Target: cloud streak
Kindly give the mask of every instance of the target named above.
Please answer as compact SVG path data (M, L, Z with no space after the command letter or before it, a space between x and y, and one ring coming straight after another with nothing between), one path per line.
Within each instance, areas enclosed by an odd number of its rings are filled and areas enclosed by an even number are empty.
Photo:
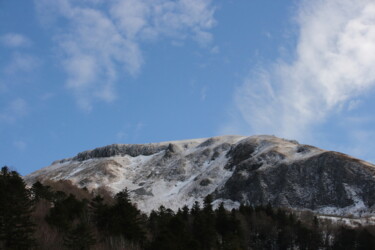
M14 48L27 47L31 45L31 41L26 37L20 34L14 33L8 33L1 36L0 37L0 43L4 46L11 47L9 48Z
M361 104L356 99L371 89L375 86L375 3L371 0L349 1L351 0L311 1L301 1L296 19L299 28L299 32L295 51L292 52L292 59L287 59L280 58L269 67L254 70L241 87L235 93L235 105L240 117L251 128L245 132L274 134L288 138L307 139L316 126L321 124L332 115L352 110ZM233 123L231 128L238 126Z
M4 122L8 123L12 123L25 116L26 116L29 110L27 102L23 99L21 98L17 98L13 100L5 107L0 111L0 123Z
M8 64L3 70L5 74L19 74L20 72L25 73L34 71L34 70L40 66L41 62L38 58L32 55L24 53L20 53L16 52L12 54Z
M66 86L76 95L79 106L85 110L91 110L94 100L103 100L109 102L116 98L114 86L120 72L125 72L129 75L135 76L139 73L144 61L141 47L143 43L165 38L180 40L191 39L204 46L210 43L212 39L209 29L213 27L215 23L213 15L215 10L210 0L180 0L176 1L168 0L117 0L108 2L100 0L73 1L69 0L35 0L40 17L45 20L50 29L54 29L54 24L66 23L65 27L58 31L55 39L62 54L62 64L67 76Z

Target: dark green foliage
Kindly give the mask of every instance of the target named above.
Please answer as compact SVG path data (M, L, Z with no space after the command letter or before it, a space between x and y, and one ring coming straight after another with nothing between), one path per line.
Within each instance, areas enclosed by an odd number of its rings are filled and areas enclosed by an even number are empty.
M370 249L375 249L375 239L374 234L373 234L368 230L370 229L362 228L359 230L357 230L357 249L361 250Z
M197 242L200 249L210 249L214 247L216 238L215 223L215 218L213 210L211 203L212 203L212 198L209 194L204 200L203 209L199 211L198 207L192 209L193 221L193 233L194 237Z
M243 249L240 240L241 230L235 214L230 213L221 206L218 210L214 211L211 204L211 198L209 195L204 201L203 208L201 209L198 202L195 202L189 215L189 208L185 206L175 214L162 206L156 211L151 212L148 223L148 227L153 237L148 247L148 249L225 249ZM223 231L227 232L225 235L225 240L223 240ZM221 226L224 229L220 230ZM231 232L227 231L228 228Z
M90 205L90 210L92 219L97 228L101 231L104 231L106 228L108 223L109 211L109 207L108 205L104 203L104 199L101 196L97 195L91 200Z
M50 201L52 201L54 196L54 194L50 186L45 186L41 183L38 180L37 182L33 184L31 189L32 195L35 201L39 201L40 199L44 199Z
M31 221L31 215L33 207L30 196L30 192L26 189L25 184L17 172L11 171L6 167L2 167L0 174L0 249L30 249L36 244L33 235L34 231L35 231L33 223Z
M75 221L81 219L85 212L87 206L87 202L77 200L74 195L70 194L68 197L64 198L59 194L60 198L55 201L53 206L50 211L46 219L49 224L54 226L58 228L59 230L66 231L70 229Z
M94 216L94 220L99 229L100 230L109 235L116 236L120 236L127 240L137 242L141 242L144 238L144 232L142 228L143 218L140 211L131 203L127 189L124 190L115 195L115 201L114 205L110 206L104 205L100 197L96 197L91 203L93 210Z
M190 213L191 211L191 215L195 216L199 215L200 211L201 210L200 205L198 201L195 201L195 202L192 207Z
M217 231L221 237L223 241L226 236L231 233L231 229L228 225L230 224L230 220L228 217L227 212L224 207L224 205L225 204L221 203L216 211L216 219L215 226Z
M215 210L212 205L212 197L208 196L204 199L202 208L196 201L191 208L184 206L176 212L161 205L157 211L152 211L149 216L142 214L130 200L129 193L126 189L118 193L115 197L104 200L101 196L94 196L85 191L68 184L67 189L77 195L68 194L64 191L55 191L50 187L38 182L34 184L30 190L26 189L23 179L15 172L3 167L0 174L0 249L110 249L187 250L194 249L198 250L215 249L225 250L256 249L273 249L278 250L297 249L301 250L324 249L351 249L356 250L375 249L375 227L366 227L350 228L342 226L338 227L324 222L310 213L298 217L291 212L284 209L275 209L270 204L255 207L244 205L230 211L226 210L222 202ZM35 242L33 237L35 229L31 221L36 221L38 229ZM33 203L38 208L33 212ZM55 183L50 184L53 188Z
M356 250L375 249L375 243L374 228L372 228L372 233L370 232L370 228L356 228L358 229L352 228L340 227L337 232L333 246L333 249L342 249L347 250L351 249Z
M64 246L70 249L81 250L88 250L96 242L90 228L88 224L84 223L79 223L66 234L64 238Z
M188 247L190 239L189 231L188 226L188 217L181 210L176 214L171 210L162 206L156 211L152 211L149 218L148 222L148 226L153 235L152 241L150 243L147 248L150 249L168 249L172 250L176 249L192 249Z
M335 239L335 243L334 244L333 249L344 249L342 250L349 249L356 249L356 233L354 229L347 228L345 227L341 227L338 231L338 233Z

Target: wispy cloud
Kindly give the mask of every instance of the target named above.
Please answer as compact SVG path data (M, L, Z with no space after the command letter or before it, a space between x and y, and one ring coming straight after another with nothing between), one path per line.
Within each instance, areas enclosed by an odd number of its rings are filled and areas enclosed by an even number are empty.
M79 1L61 0L36 0L35 3L41 17L47 19L51 29L55 28L63 22L67 26L59 26L58 33L55 38L58 45L62 52L62 64L67 74L66 86L73 91L81 108L89 111L92 107L92 101L97 100L111 101L115 99L114 85L118 77L118 73L124 71L133 76L138 74L144 61L141 48L142 43L164 38L170 38L180 40L193 39L203 46L207 46L213 38L209 30L215 25L214 14L215 9L212 5L211 0L156 0L152 1L146 0L116 0L111 2L96 0Z
M280 58L272 65L254 70L235 94L235 102L236 110L239 114L226 129L235 130L244 124L248 126L247 133L264 133L299 139L307 139L316 126L322 124L331 115L352 110L360 104L359 97L375 86L375 4L372 0L350 1L352 0L310 1L301 1L296 19L299 28L299 32L295 51L290 52L291 58L286 59ZM241 119L245 122L237 122Z
M26 149L27 147L27 143L25 141L21 140L17 140L13 142L13 146L20 151L22 151Z
M1 78L0 79L0 95L1 93L6 91L7 87Z
M17 53L12 54L10 58L9 62L5 68L4 69L4 73L9 74L16 74L21 72L25 73L30 72L34 70L40 66L41 62L37 57L25 53L21 53L15 52Z
M4 46L15 48L31 46L31 42L28 38L21 34L13 33L8 33L1 36L0 37L0 43Z
M24 99L20 98L17 98L13 100L6 106L1 110L0 111L0 122L4 122L11 123L15 122L18 119L27 115L29 109L27 103Z
M200 97L201 101L205 101L207 97L207 95L209 88L207 86L203 86L201 89L200 93Z

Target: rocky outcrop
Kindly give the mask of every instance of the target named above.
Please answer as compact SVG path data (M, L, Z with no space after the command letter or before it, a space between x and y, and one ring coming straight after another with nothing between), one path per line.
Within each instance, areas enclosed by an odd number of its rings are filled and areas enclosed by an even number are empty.
M114 144L108 146L97 148L93 150L85 151L78 154L72 160L80 161L84 161L89 159L98 158L102 158L114 156L121 156L128 155L134 157L141 155L152 155L168 148L168 145L146 144L123 144L125 145L118 144Z
M266 161L260 161L256 157L243 160L235 169L232 176L228 180L223 187L214 192L215 198L228 199L258 205L270 203L275 206L281 206L304 209L319 210L323 211L327 208L334 208L338 210L347 208L347 210L366 210L366 208L375 208L375 179L370 166L360 161L335 152L325 152L308 158L293 162L283 162L270 164ZM272 157L279 157L274 155Z

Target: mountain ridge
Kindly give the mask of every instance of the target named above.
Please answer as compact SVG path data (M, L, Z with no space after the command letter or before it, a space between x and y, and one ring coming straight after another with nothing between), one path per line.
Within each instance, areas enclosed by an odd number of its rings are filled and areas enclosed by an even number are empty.
M186 204L190 206L195 200L202 201L206 195L213 194L215 205L223 201L228 208L238 207L241 202L256 205L270 203L275 206L281 206L299 209L306 209L329 214L372 214L375 209L375 166L366 162L338 152L328 151L293 141L267 135L249 136L222 136L189 140L142 144L114 144L82 152L73 157L56 161L47 167L25 176L25 181L30 184L36 181L68 179L78 186L93 190L103 187L113 193L127 187L141 210L148 212L162 205L176 209Z

